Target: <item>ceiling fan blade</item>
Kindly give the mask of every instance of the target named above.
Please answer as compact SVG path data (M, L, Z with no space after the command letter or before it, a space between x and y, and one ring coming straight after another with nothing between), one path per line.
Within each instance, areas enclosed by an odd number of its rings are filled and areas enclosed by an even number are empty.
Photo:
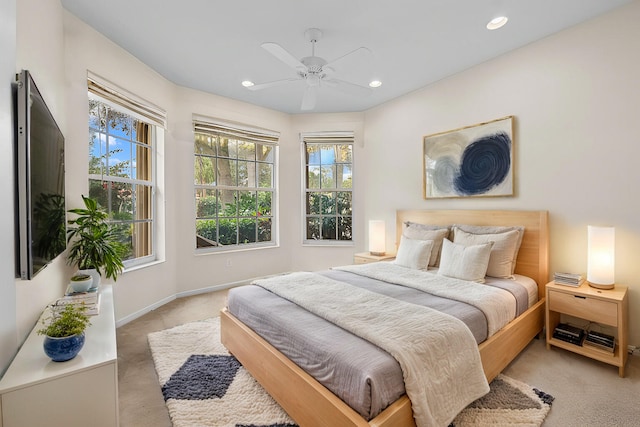
M352 57L355 61L358 57L362 60L368 60L372 54L371 50L365 47L360 47L353 50L327 63L323 68L327 67L334 68L338 64L348 58L351 59Z
M300 80L299 78L290 78L286 79L280 80L259 84L256 84L246 88L249 90L253 91L260 90L271 87L278 86L288 83L293 82Z
M306 111L314 109L316 103L317 93L317 86L308 85L305 90L303 97L301 106L301 110Z
M278 59L292 68L296 69L298 71L304 72L308 69L305 65L283 48L277 43L270 42L266 42L260 46Z
M334 79L327 79L322 82L333 88L352 95L359 96L366 96L371 95L372 89L368 87L338 79L332 78Z

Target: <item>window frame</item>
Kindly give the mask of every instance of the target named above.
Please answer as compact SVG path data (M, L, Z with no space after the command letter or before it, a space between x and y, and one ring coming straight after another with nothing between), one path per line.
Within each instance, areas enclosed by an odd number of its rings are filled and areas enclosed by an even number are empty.
M88 91L87 103L92 99L100 102L112 109L144 123L149 126L150 143L145 143L141 141L129 141L138 145L149 147L151 169L150 180L144 180L107 175L103 173L99 174L88 174L88 183L93 180L144 186L149 188L150 195L149 220L117 220L109 219L110 224L133 224L135 234L135 224L143 222L149 224L149 234L151 242L148 255L128 259L123 261L126 271L153 264L159 261L160 242L161 238L160 231L158 205L158 194L159 146L164 139L163 131L166 126L166 113L160 108L93 74L88 72ZM88 124L86 129L91 132ZM109 213L109 207L104 207Z
M354 184L353 179L355 172L355 132L351 131L328 131L326 132L300 132L301 161L301 214L302 222L301 226L302 234L302 242L303 246L318 246L351 247L355 246L354 231ZM307 195L309 191L307 187L307 162L306 158L307 150L307 143L327 145L351 145L351 169L352 183L351 188L330 190L332 192L347 192L351 193L351 239L347 240L329 239L307 239L307 232ZM311 191L312 192L324 192L320 189Z
M194 148L193 155L194 173L193 195L194 207L194 234L196 238L194 250L196 254L225 253L276 247L279 247L279 186L279 132L269 130L238 123L233 123L193 114L194 141ZM271 220L271 239L267 241L257 241L246 243L239 242L236 235L236 243L226 245L198 247L197 236L197 222L205 218L198 217L198 208L196 193L200 190L209 190L213 191L224 190L232 191L271 192L270 216ZM273 153L273 162L260 161L257 157L250 161L257 167L261 163L272 165L271 187L259 187L256 182L254 187L235 185L220 185L217 181L213 184L196 184L195 179L195 161L200 155L195 151L196 134L206 135L210 137L220 138L221 137L236 141L244 141L253 143L257 145L266 145L272 147ZM219 230L219 222L221 218L216 210L215 218L209 218L216 221L216 230ZM239 221L246 217L237 212L234 218ZM218 152L211 157L218 161L220 157ZM247 161L236 156L235 161ZM238 224L235 233L239 232Z

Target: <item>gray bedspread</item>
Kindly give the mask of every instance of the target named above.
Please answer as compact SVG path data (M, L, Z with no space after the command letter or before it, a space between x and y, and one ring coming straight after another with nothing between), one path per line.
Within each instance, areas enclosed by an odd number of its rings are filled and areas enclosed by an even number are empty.
M254 285L230 289L228 299L228 308L230 312L344 401L366 419L370 420L405 393L402 371L398 363L391 355L365 340L355 336L339 327L264 289ZM433 308L451 315L463 321L470 329L478 344L487 338L487 323L484 314L478 309L468 304L431 295L419 290L368 278L343 271L331 270L319 273L324 276L409 302ZM528 305L526 301L517 305L522 307Z

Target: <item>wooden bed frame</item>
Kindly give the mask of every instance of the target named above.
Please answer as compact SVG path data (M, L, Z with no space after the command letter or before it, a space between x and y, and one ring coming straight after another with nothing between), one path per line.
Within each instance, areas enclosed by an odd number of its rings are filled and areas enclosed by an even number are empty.
M300 426L355 426L361 427L368 426L384 427L399 426L415 426L410 402L406 394L393 403L374 419L367 421L340 399L249 328L224 309L221 313L221 340L226 347ZM445 225L460 224L489 225L520 225L526 228L517 260L516 273L531 277L537 282L539 301L528 310L480 345L479 349L486 377L490 381L510 363L544 327L545 286L548 281L548 213L543 211L438 210L398 210L396 219L397 243L400 239L403 222L408 221L427 224Z

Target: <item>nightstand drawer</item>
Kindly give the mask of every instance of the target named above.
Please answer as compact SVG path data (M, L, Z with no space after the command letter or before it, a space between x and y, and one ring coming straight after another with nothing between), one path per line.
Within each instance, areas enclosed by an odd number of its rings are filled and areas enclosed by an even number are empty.
M549 290L549 310L564 313L572 316L589 319L591 321L617 327L618 323L617 303L610 302L588 297Z

